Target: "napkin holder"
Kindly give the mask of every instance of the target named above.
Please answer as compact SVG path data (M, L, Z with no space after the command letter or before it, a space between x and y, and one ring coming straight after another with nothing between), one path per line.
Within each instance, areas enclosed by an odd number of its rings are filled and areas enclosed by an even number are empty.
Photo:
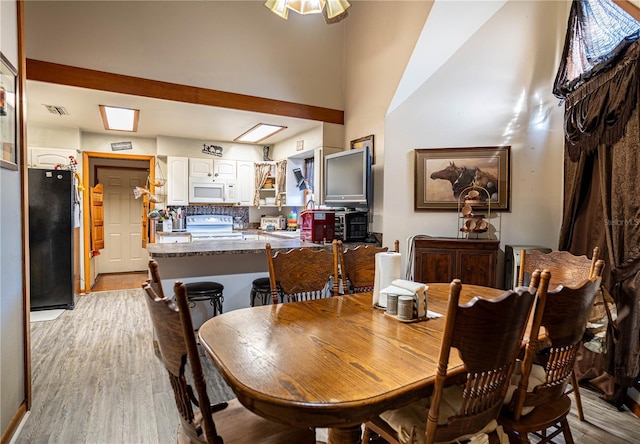
M388 294L396 294L399 296L412 296L414 300L413 309L413 319L409 320L411 322L427 319L427 292L428 286L421 284L410 282L412 281L395 280L391 284L380 291L380 300L384 299L386 301Z

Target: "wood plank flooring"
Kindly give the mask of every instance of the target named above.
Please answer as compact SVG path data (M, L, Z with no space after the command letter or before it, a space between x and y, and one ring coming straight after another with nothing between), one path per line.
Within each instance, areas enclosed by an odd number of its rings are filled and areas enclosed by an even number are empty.
M152 345L151 325L138 281L134 289L96 292L79 297L75 310L68 310L54 321L35 322L31 324L33 396L32 410L14 442L20 444L62 443L67 444L85 443L98 444L175 443L178 417L166 372ZM582 394L586 421L580 423L574 410L568 417L575 442L585 444L621 444L638 442L640 435L640 419L627 410L621 412L589 390L583 389ZM212 403L230 399L233 395L208 359L203 358ZM557 438L556 443L564 443L563 438Z
M143 282L147 279L148 273L146 270L141 272L115 273L99 274L94 285L91 290L92 292L105 291L139 288Z

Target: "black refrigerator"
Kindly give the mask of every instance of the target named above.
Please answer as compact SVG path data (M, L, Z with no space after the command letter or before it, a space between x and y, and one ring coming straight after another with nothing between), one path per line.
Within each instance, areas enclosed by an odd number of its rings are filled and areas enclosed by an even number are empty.
M28 169L29 204L30 278L30 292L31 310L64 309L73 309L75 305L73 274L74 268L74 241L73 230L76 223L74 212L74 204L77 200L74 182L74 172L65 170Z

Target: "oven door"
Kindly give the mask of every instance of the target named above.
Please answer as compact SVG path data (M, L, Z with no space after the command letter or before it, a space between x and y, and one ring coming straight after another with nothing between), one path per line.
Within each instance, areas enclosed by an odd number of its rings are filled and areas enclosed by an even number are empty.
M215 182L211 179L197 178L189 178L189 203L225 203L226 184L220 180Z

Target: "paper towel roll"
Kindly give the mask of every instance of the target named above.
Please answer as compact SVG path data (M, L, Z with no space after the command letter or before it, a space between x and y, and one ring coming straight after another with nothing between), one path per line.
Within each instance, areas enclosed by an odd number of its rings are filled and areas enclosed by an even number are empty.
M386 294L381 294L380 290L390 285L393 280L398 279L402 277L402 272L401 267L402 257L401 253L391 252L383 252L375 254L375 270L373 296L373 305L378 305L386 308Z

